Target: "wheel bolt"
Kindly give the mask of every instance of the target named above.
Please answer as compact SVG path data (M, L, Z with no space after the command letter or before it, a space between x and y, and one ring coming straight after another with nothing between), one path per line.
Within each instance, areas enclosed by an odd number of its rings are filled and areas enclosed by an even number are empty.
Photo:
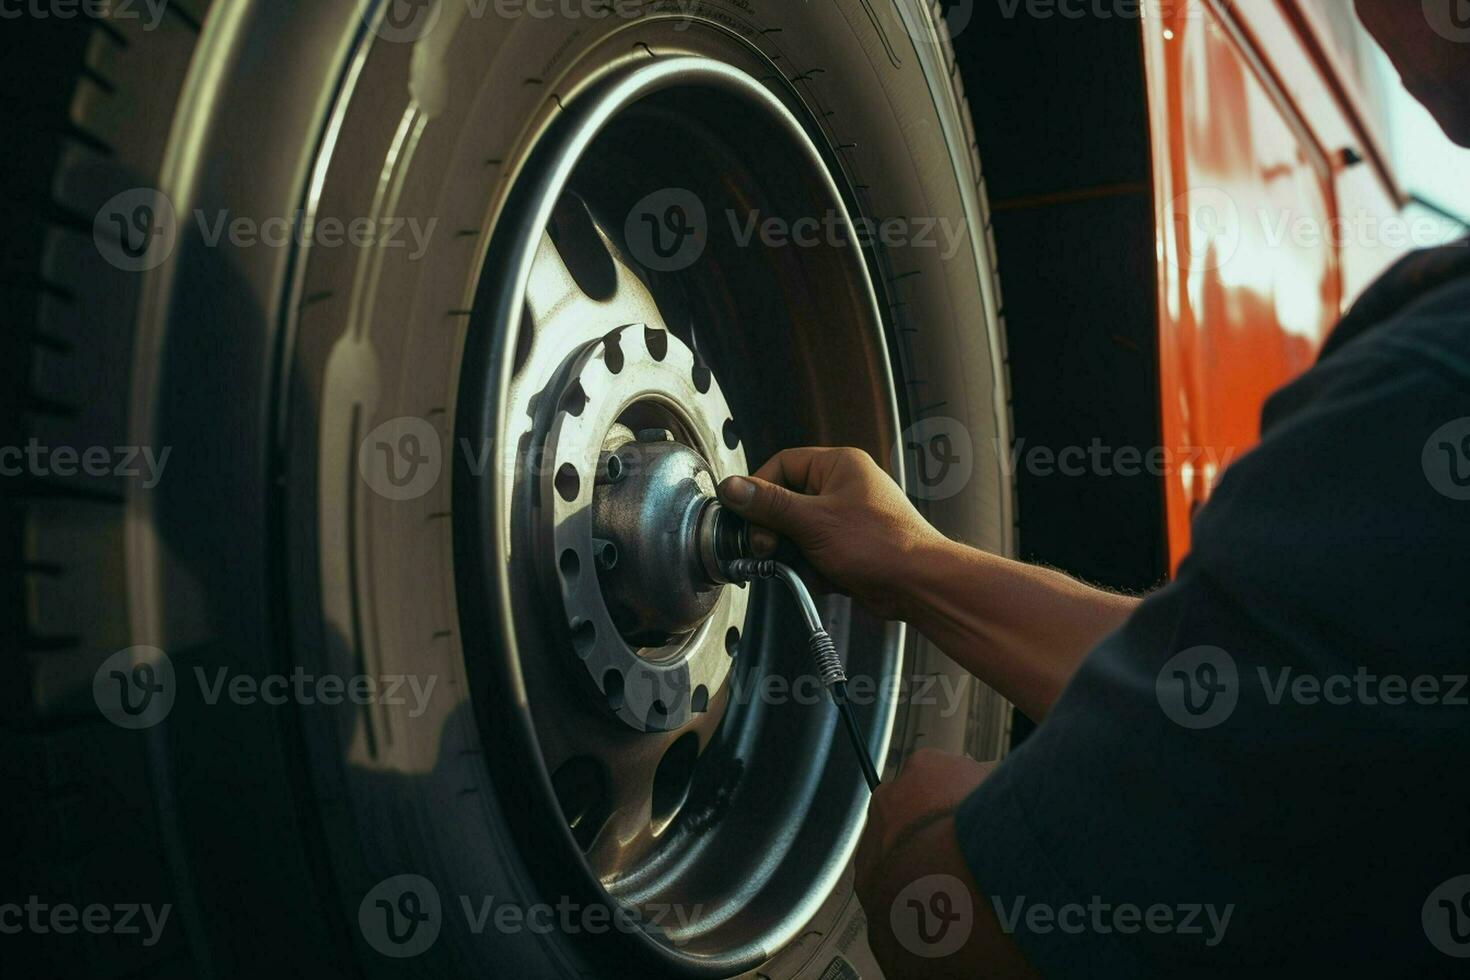
M598 538L593 538L593 551L598 567L606 572L616 567L618 560L618 549L612 541Z
M625 465L621 457L615 453L601 453L595 482L600 485L612 484L621 480L625 474Z

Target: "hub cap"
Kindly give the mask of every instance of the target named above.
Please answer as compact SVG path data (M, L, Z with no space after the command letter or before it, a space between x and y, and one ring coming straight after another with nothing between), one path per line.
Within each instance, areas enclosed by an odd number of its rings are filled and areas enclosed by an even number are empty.
M712 581L701 565L698 538L701 519L719 480L746 471L745 455L735 435L729 407L710 373L685 344L660 327L634 323L585 346L570 359L545 444L541 518L551 539L555 581L579 669L615 717L638 731L665 731L685 725L695 713L704 713L730 673L727 634L743 625L749 592Z

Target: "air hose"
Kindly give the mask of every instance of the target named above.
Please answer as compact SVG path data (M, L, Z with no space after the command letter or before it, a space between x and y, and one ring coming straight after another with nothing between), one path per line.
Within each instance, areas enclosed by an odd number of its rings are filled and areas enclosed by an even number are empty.
M811 594L795 571L788 566L776 561L742 557L721 562L721 569L728 580L736 583L759 579L780 579L790 590L802 612L809 632L808 647L822 681L839 712L871 792L879 786L880 779L847 695L847 677L833 640L825 629ZM737 538L743 542L746 536L740 533Z

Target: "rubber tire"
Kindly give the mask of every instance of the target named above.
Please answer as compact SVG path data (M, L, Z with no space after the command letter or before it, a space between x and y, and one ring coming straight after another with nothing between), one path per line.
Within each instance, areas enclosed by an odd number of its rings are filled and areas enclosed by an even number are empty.
M113 652L144 642L168 650L175 663L262 673L289 672L293 653L278 617L284 585L273 520L272 396L292 256L283 251L211 249L182 238L166 264L140 275L107 264L93 241L93 219L113 195L138 187L163 188L180 214L216 203L249 214L289 214L302 201L325 115L353 56L372 40L352 0L304 5L173 0L156 26L139 19L27 21L8 41L3 129L7 145L27 147L6 176L7 237L0 276L11 324L4 336L3 446L168 446L174 454L162 484L145 490L130 478L5 477L1 629L24 682L7 686L0 756L11 795L5 901L169 905L172 915L159 943L144 946L136 935L7 935L7 961L40 976L259 976L269 971L322 976L398 973L363 944L352 913L361 894L327 858L330 797L304 758L302 724L290 715L180 705L167 725L127 732L102 719L91 697L93 674ZM999 289L979 157L952 50L937 13L905 0L737 4L710 0L695 11L760 47L778 36L787 56L774 67L833 113L832 131L868 216L927 215L968 225L974 239L950 263L911 251L872 256L887 298L906 420L953 416L972 437L974 476L952 497L920 500L929 518L950 535L1004 554L1012 548L1011 486L1004 463L1009 427ZM910 673L964 691L967 709L955 716L925 698L901 710L888 769L920 744L994 758L1005 747L1004 706L925 643L913 641ZM762 969L767 976L819 975L840 957L868 976L859 909L843 886L804 936ZM578 973L607 968L570 944L566 950L507 950L507 963L559 962ZM503 853L508 881L484 883L487 894L521 893L530 877L519 853ZM543 43L509 53L540 72L561 53L550 32ZM465 965L426 959L411 964L427 974Z

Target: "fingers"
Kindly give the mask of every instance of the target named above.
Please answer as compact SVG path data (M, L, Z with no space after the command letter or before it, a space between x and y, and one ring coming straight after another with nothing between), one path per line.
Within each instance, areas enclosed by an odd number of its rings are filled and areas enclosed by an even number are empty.
M779 539L776 534L762 527L752 526L748 534L749 543L754 556L760 558L767 558L773 556L779 544Z
M798 536L813 503L813 499L763 479L734 476L721 483L718 489L720 501L748 522L789 537ZM752 545L757 546L758 540L753 540Z
M754 473L754 477L786 487L800 493L820 493L820 468L816 464L821 460L841 450L824 447L804 447L784 450L772 457Z

